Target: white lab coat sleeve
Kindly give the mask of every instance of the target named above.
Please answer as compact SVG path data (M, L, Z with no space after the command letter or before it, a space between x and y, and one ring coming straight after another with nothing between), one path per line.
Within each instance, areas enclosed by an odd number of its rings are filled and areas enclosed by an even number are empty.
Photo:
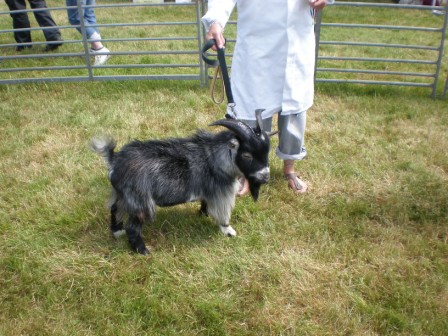
M208 9L206 14L202 18L202 22L207 32L209 31L211 24L216 22L220 24L224 28L228 21L234 7L237 1L238 0L208 0Z

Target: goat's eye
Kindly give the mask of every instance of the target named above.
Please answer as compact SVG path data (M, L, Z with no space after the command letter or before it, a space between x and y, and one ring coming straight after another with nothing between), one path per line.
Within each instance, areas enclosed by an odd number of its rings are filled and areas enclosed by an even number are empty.
M253 159L252 155L249 153L244 153L243 152L242 157L244 160L248 160L249 161Z
M228 146L230 149L234 149L237 148L238 144L239 144L237 140L235 139L231 139L228 144Z

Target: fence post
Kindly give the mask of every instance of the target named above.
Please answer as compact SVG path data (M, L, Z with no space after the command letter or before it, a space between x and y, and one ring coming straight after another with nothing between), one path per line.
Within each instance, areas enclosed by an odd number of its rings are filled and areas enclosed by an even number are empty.
M448 24L447 22L448 20L448 1L445 5L445 11L444 16L445 14L444 23L444 36L446 36L446 32ZM444 86L443 90L442 97L445 97L447 93L448 89L448 69L447 71L447 75ZM444 38L443 39L444 41Z
M198 49L199 60L200 76L200 80L201 86L202 88L205 84L205 74L204 63L202 59L202 54L203 40L203 36L201 26L202 26L201 21L201 8L203 4L203 0L199 1L200 0L196 1L196 13L197 27ZM201 1L201 6L200 4Z
M89 80L93 80L93 73L90 58L89 46L88 46L86 29L84 20L84 16L82 15L83 11L83 6L82 8L81 0L77 0L78 15L80 19L80 27L81 31L82 39L85 55L85 60L87 67Z
M441 66L443 55L444 47L444 43L446 36L447 25L448 19L448 4L445 4L444 22L442 30L441 42L439 48L439 55L437 61L437 66L431 96L433 98L435 97Z
M317 69L318 57L320 40L320 36L322 17L322 10L318 10L316 14L316 20L314 28L315 36L315 56L314 75L314 80L316 79Z
M203 73L204 75L204 86L208 85L209 81L209 77L208 74L209 70L209 66L206 62L202 62L202 41L201 39L201 48L199 51L202 64ZM200 1L201 3L201 17L206 14L205 2L209 1L208 0L198 0L198 2ZM205 29L203 26L201 20L199 20L200 30L202 33L202 37L203 35L205 39L206 33Z

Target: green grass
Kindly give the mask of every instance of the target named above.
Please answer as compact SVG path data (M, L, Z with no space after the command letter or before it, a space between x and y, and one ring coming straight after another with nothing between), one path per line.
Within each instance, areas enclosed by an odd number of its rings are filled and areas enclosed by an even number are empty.
M205 90L190 82L110 82L103 83L1 86L1 219L0 274L2 310L0 316L0 334L99 335L143 334L156 335L298 335L389 334L442 335L446 333L448 183L446 100L431 100L426 92L415 89L318 86L315 107L310 111L307 139L310 156L297 167L312 189L306 196L297 197L286 189L279 160L271 156L272 182L263 188L259 202L255 204L248 198L238 199L232 221L239 234L235 239L226 239L209 219L198 216L198 204L161 209L154 224L145 228L144 235L153 252L148 259L130 252L125 239L116 241L109 235L106 202L109 191L106 170L100 158L89 151L88 143L93 134L112 133L121 145L133 138L142 138L189 135L222 115L222 108L212 104Z
M309 111L306 141L309 157L296 167L310 187L309 193L298 197L286 188L280 161L271 153L272 180L261 191L259 202L255 203L248 197L238 198L231 222L239 235L233 239L223 237L211 219L198 216L198 203L159 209L155 223L145 227L143 235L152 252L148 258L130 252L126 239L113 240L108 228L109 217L106 205L109 192L106 167L100 158L88 149L92 136L105 133L112 134L121 146L129 140L190 135L198 128L214 130L206 125L223 116L224 107L212 104L207 88L200 88L196 81L117 82L0 85L0 335L377 335L446 335L448 331L448 224L448 106L447 99L430 99L428 89L337 84L317 84L314 107Z

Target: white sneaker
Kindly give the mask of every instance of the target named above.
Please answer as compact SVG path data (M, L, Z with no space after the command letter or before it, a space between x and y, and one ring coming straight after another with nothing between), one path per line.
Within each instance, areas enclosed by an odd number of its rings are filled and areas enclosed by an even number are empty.
M106 54L110 52L106 47L104 47L98 50L90 49L90 53L94 56L94 61L93 65L96 66L104 65L108 60L111 56L110 54Z

